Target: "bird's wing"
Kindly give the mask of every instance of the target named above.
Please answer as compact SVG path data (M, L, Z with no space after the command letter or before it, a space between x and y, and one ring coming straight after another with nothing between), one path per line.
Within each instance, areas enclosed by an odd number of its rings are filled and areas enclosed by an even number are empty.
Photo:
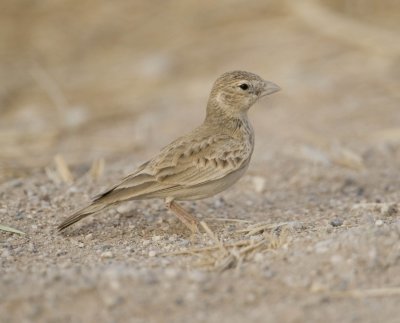
M177 146L167 147L160 155L149 163L143 171L150 171L159 183L188 187L197 185L222 178L246 165L252 152L252 147L226 134L207 136L180 142Z
M228 135L222 134L217 136L213 135L187 139L179 139L164 148L156 157L144 164L134 173L126 177L120 183L104 193L97 196L95 201L104 200L108 200L112 201L129 199L142 196L160 191L194 186L222 178L246 165L252 153L252 147Z

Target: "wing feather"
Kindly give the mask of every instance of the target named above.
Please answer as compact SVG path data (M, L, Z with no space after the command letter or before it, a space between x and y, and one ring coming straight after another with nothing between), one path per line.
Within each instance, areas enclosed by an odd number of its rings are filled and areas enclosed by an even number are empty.
M252 145L244 143L228 135L222 134L218 136L201 136L175 142L164 148L156 157L144 164L134 173L124 178L122 182L96 197L95 201L102 199L110 202L114 200L123 200L139 198L148 195L156 196L157 192L164 193L169 191L173 192L182 188L195 186L220 179L248 164L252 151Z

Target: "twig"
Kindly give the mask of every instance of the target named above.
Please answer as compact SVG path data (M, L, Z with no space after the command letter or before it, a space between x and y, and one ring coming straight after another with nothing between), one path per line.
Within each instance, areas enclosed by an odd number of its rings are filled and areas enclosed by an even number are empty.
M388 287L386 288L369 289L363 290L350 290L342 292L338 292L330 293L328 295L333 297L342 298L348 297L355 298L376 297L400 296L400 287Z
M7 226L1 225L0 226L0 230L2 231L14 233L22 235L25 235L25 233L21 231Z
M225 218L205 218L205 220L209 221L213 221L230 222L247 223L252 223L253 221L239 219Z
M161 256L179 255L186 254L192 254L210 251L215 250L220 248L220 246L218 245L215 245L211 246L199 248L196 248L171 252L170 252L159 254ZM225 248L240 247L238 246L248 245L253 240L243 240L228 244L223 245Z
M67 164L64 159L61 155L57 155L54 157L55 165L56 163L56 168L60 176L63 181L69 184L72 184L73 182L73 176Z
M105 163L103 158L99 158L101 159L98 159L93 162L91 167L89 171L90 176L94 179L97 179L101 177L104 171L104 169Z
M221 250L222 251L226 253L230 253L228 251L223 244L215 235L204 221L199 222L205 231Z
M282 223L274 224L265 224L261 223L249 226L248 228L235 231L238 233L243 233L247 232L246 236L250 236L260 232L263 231L271 229L276 229L285 225L289 224L291 222L280 222Z

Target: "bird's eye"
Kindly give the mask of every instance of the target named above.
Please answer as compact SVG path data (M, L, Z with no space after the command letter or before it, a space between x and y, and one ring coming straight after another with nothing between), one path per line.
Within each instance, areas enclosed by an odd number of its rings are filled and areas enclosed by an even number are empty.
M245 83L241 84L238 86L243 90L247 90L249 87L249 85Z

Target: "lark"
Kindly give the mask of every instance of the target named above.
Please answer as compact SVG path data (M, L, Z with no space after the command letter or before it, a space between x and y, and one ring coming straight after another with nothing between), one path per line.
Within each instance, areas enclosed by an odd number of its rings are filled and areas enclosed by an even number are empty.
M223 191L231 186L241 178L248 168L254 147L254 131L248 119L247 113L250 107L261 98L281 90L279 86L263 79L255 74L243 71L233 71L222 74L214 83L208 101L205 120L202 124L189 133L175 140L161 150L155 157L141 165L135 171L120 182L104 192L94 197L91 204L71 215L57 227L61 231L82 219L107 207L126 201L148 199L164 199L167 207L194 233L198 232L198 219L178 204L177 201L187 201L207 198Z

